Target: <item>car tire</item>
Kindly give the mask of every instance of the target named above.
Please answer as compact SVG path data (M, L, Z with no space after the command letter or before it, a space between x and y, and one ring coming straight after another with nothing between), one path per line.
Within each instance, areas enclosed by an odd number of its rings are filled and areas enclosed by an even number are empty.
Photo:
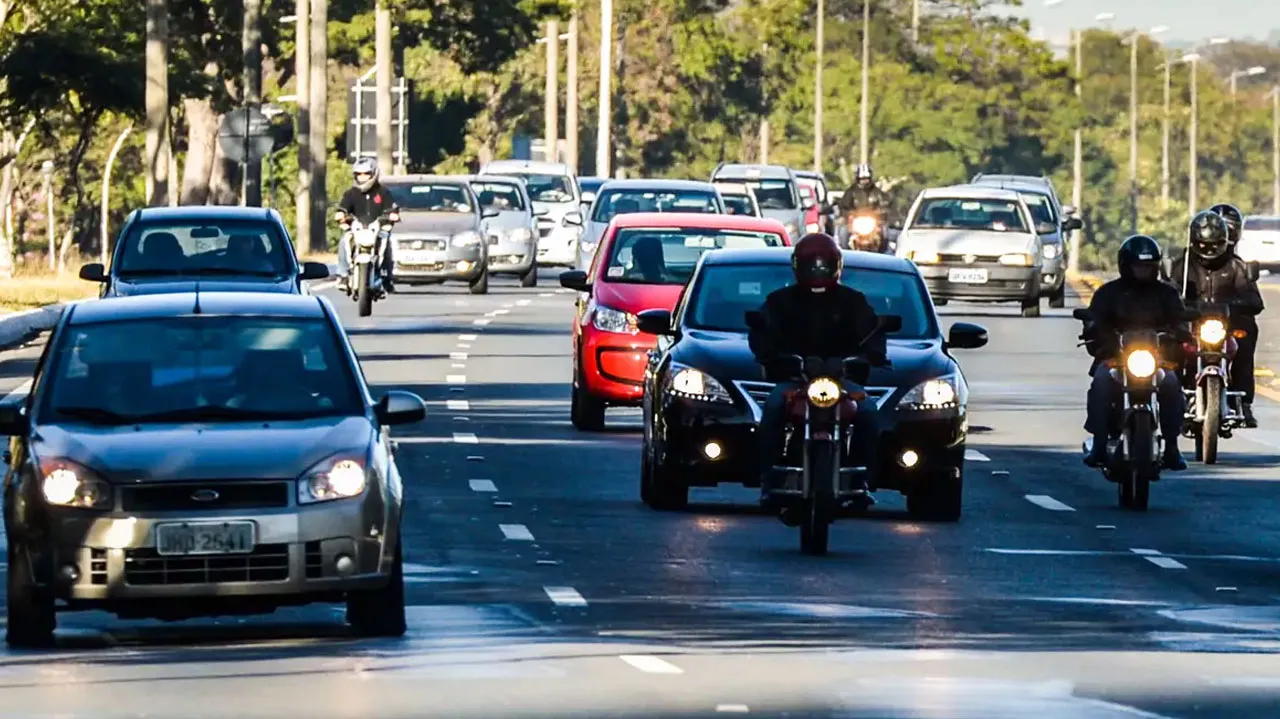
M907 495L907 512L914 518L926 521L943 522L956 522L961 518L962 512L963 484L963 469L958 469L924 479L918 488Z
M650 483L648 505L652 509L659 511L684 511L688 505L689 486L680 472L673 469L658 457L653 457L650 467L649 476Z
M1033 318L1040 317L1041 313L1039 297L1029 300L1023 300L1021 307L1021 316L1027 318Z
M582 431L597 432L605 430L605 413L606 405L604 401L590 395L582 375L580 362L575 371L575 380L572 385L571 392L571 422L575 428Z
M483 295L488 293L489 279L489 273L486 267L478 277L469 283L469 292L473 295Z
M391 574L387 585L379 589L355 591L348 593L346 619L348 624L358 636L393 638L403 636L407 630L403 568L402 541L397 540Z
M948 306L949 300L945 298L933 299L933 301L935 306L939 307Z
M1058 309L1065 308L1066 304L1066 287L1065 282L1049 297L1048 304L1050 308L1054 308Z
M531 288L537 286L538 276L538 265L535 261L526 273L522 275L520 285L524 288Z
M13 648L34 649L49 648L54 645L54 632L56 628L56 612L54 596L49 589L35 586L32 580L33 575L29 554L10 542L8 553L6 636L6 644Z

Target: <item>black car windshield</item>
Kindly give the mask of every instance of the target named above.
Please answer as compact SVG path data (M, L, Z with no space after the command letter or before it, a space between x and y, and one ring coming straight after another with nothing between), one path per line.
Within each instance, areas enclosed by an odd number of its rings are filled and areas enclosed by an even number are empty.
M462 214L474 212L475 208L470 194L464 186L455 184L427 183L397 183L386 185L396 203L404 211L431 212Z
M51 368L40 412L41 422L77 422L112 424L288 419L363 414L364 406L352 366L334 328L325 319L195 315L175 318L150 318L67 326L49 361Z
M1045 194L1029 192L1019 193L1031 213L1033 219L1037 225L1046 224L1053 226L1047 234L1057 231L1059 224L1050 198Z
M116 270L120 276L161 275L245 275L271 277L281 277L295 272L291 249L283 232L273 222L260 220L200 219L175 220L169 221L155 220L132 224L124 238Z
M526 187L533 201L549 203L562 203L574 201L574 196L571 177L557 175L549 175L514 173L500 173L510 176L522 177L526 182Z
M745 185L753 190L761 210L792 210L798 207L795 196L795 191L791 181L782 179L772 180L755 180L736 178L715 178L719 181L729 182Z
M1012 200L934 197L923 200L911 225L911 229L957 229L1017 233L1028 233L1018 202Z
M745 312L760 308L769 293L795 282L790 264L734 264L705 266L692 290L686 324L692 328L746 333ZM877 313L899 315L903 322L902 329L889 337L900 339L922 339L934 337L936 333L921 282L911 273L846 268L842 275L842 283L864 293Z
M719 214L720 207L715 193L703 191L684 191L620 189L606 191L598 196L594 204L592 221L599 223L607 223L616 215L648 212L670 212Z
M702 254L712 249L781 247L785 244L782 237L774 233L704 229L638 229L626 228L618 231L613 242L604 274L607 282L643 284L683 285L689 280Z
M524 201L518 188L512 184L502 183L473 182L472 187L476 193L478 201L482 209L502 212L511 211L521 211L526 209Z
M730 194L722 194L722 198L724 202L727 214L755 216L756 212L751 199L748 195Z

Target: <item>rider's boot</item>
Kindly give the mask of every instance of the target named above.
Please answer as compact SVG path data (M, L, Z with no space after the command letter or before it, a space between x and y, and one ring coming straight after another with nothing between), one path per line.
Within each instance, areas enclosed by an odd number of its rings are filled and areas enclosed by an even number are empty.
M1084 456L1084 465L1094 468L1101 468L1106 466L1108 459L1107 453L1108 437L1095 435L1089 453Z
M1186 470L1188 466L1178 447L1176 440L1166 442L1163 456L1162 467L1166 470L1175 472Z
M1242 413L1245 425L1248 428L1258 428L1258 423L1253 413L1251 402L1244 402L1242 405Z

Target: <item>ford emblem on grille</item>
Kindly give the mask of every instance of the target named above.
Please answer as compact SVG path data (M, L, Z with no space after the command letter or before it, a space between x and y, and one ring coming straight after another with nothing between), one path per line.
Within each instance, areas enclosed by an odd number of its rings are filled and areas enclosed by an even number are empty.
M976 256L972 254L968 254L964 256L964 260L966 264L972 264L976 261Z
M191 499L197 502L209 502L216 501L220 496L218 491L211 489L199 489L191 494Z

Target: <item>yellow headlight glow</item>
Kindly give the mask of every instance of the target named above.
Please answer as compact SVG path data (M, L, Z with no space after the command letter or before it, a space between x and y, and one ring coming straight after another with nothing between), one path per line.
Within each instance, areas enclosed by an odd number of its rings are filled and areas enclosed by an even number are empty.
M1225 339L1227 334L1225 326L1221 320L1215 319L1209 319L1202 323L1200 327L1199 334L1200 339L1207 344L1214 345L1222 343Z
M1156 368L1156 361L1154 356L1150 351L1143 349L1131 351L1126 360L1126 366L1129 372L1136 377L1145 378L1152 376L1155 372Z
M940 257L936 252L928 251L914 251L910 254L910 258L916 265L927 264L936 264L940 261Z
M61 505L68 505L75 501L80 485L80 480L75 471L65 468L58 468L47 474L43 481L42 489L46 500L52 504Z
M825 409L833 406L839 401L841 392L838 383L828 378L819 378L812 381L807 388L807 395L810 401L814 406Z

